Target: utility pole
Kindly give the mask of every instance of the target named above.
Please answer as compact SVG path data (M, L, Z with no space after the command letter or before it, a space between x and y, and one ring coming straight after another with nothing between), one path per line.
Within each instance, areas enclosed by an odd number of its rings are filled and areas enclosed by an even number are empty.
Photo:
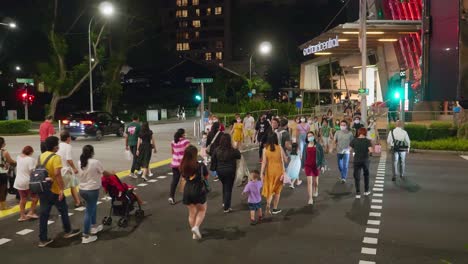
M201 82L201 104L200 117L201 122L200 123L201 131L205 131L203 118L205 107L204 105L205 99L204 84L205 83Z
M360 7L360 30L361 44L362 66L362 80L361 84L364 91L367 91L367 84L366 80L367 76L367 35L367 26L366 22L367 18L367 0L361 0ZM367 93L365 92L361 94L361 118L362 122L367 123Z

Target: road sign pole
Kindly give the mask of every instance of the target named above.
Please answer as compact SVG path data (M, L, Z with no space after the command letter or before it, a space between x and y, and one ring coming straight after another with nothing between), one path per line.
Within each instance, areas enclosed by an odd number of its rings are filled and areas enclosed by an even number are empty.
M29 120L28 117L28 102L26 101L24 102L25 116L25 120Z
M400 118L399 118L402 123L403 125L405 121L405 91L405 84L406 80L405 78L401 78L401 91L403 91L400 95Z
M367 89L367 59L367 27L366 23L367 21L367 0L361 0L360 7L360 31L361 41L362 69L361 67L362 73L362 88ZM367 125L367 95L362 93L361 98L361 120Z
M205 95L204 88L204 84L205 83L201 82L201 99L200 116L202 121L201 124L201 131L204 131L204 125L205 125L203 120L204 110Z

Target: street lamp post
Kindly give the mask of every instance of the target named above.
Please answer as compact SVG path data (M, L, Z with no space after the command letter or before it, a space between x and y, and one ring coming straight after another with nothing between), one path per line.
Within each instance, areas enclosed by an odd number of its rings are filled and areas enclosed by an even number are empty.
M90 111L92 112L94 111L93 102L93 90L92 69L92 63L94 60L94 58L92 58L92 48L91 31L91 27L92 23L94 20L95 16L93 16L90 21L88 27L88 47L89 55L88 59L89 63L89 79L90 101ZM106 17L111 17L114 13L114 7L111 3L107 2L102 2L99 6L100 13Z
M12 29L15 29L17 27L16 23L12 22L8 23L0 23L0 25L6 26Z
M270 53L272 49L272 46L270 42L266 41L264 42L262 42L259 46L259 51L262 55L266 55ZM256 51L254 51L251 55L249 61L249 80L253 79L252 78L252 61L253 57L256 53Z

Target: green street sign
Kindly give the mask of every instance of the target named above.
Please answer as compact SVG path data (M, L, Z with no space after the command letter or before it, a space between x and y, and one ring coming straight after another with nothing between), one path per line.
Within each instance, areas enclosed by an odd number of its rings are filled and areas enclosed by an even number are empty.
M16 81L18 83L26 83L31 84L31 83L33 84L34 83L34 79L26 78L17 78Z
M213 82L213 78L193 78L192 81L192 83L211 83Z
M359 88L358 91L358 93L362 95L363 94L364 94L368 95L369 93L369 89Z

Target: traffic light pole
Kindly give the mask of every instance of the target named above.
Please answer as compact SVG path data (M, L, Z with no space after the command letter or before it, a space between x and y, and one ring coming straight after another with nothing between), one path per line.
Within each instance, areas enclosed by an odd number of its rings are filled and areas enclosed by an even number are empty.
M28 117L28 102L26 101L22 102L24 103L25 115L25 120L29 120Z
M367 0L361 0L360 7L360 31L361 41L362 69L361 67L362 75L362 88L367 89L367 27L366 23L367 17ZM361 94L361 120L367 125L367 92Z
M205 99L204 84L205 83L201 82L201 96L200 119L201 120L200 125L200 130L203 131L205 130L204 127L205 124L204 123L203 117L204 113L204 105Z
M404 124L405 120L405 107L404 109L405 103L405 94L406 96L405 88L405 84L406 80L405 78L401 78L401 89L402 93L400 95L400 116L399 120Z

